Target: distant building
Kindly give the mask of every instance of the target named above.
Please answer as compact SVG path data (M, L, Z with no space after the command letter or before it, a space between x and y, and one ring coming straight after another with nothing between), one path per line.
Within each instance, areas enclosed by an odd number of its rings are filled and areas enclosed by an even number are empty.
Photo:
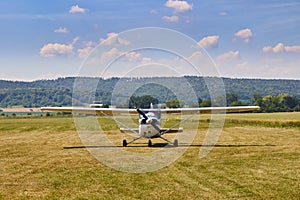
M104 104L100 101L93 101L93 103L89 105L89 107L94 108L103 108L104 106Z

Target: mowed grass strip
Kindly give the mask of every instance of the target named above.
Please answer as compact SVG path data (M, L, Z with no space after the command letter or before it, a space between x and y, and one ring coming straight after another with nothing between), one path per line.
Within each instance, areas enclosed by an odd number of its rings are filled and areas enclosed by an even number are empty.
M28 119L20 118L9 119L5 118L0 118L0 199L231 199L300 199L300 134L298 128L273 128L242 125L234 126L230 124L225 126L218 142L210 153L204 159L199 159L199 149L203 148L202 142L207 130L204 125L199 129L198 134L193 143L183 156L169 166L155 172L139 174L132 174L116 171L102 164L91 155L86 148L81 148L82 144L76 132L73 118L52 118L41 117ZM123 135L118 136L117 126L109 120L102 119L108 131L115 143L121 143ZM140 141L147 148L147 140ZM129 146L124 149L129 150L135 148ZM63 148L65 147L79 147L77 148Z

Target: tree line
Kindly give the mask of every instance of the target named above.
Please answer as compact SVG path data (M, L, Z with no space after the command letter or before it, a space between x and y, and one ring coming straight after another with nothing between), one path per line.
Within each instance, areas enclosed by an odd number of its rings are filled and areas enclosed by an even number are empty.
M260 94L256 94L251 97L253 102L251 105L261 106L259 112L285 112L300 111L300 99L294 96L286 94L282 94L275 96L268 96L262 97ZM245 106L250 105L239 100L237 94L228 94L225 96L219 96L212 100L209 99L203 100L199 98L198 101L199 103L198 107L225 106ZM129 108L149 108L152 103L153 105L158 104L158 100L150 95L146 95L144 96L136 96L138 97L132 96L129 100ZM181 108L185 106L184 101L176 99L172 99L165 102L162 107L175 108Z
M117 78L103 79L84 77L77 78L73 77L61 78L53 80L42 80L29 82L13 81L4 81L0 80L0 107L30 107L53 106L69 106L73 105L86 106L94 101L102 101L105 105L110 105L114 94L128 100L125 106L123 101L118 103L118 97L113 103L118 106L134 107L137 101L146 102L140 107L150 106L149 101L154 104L157 102L160 104L165 104L169 107L191 106L188 98L182 99L177 99L177 94L187 94L185 82L190 86L197 97L200 107L224 105L225 100L227 106L244 105L257 105L262 108L262 112L285 111L299 111L300 85L300 80L275 80L253 79L237 79L223 78L225 89L227 93L226 97L217 97L211 101L208 89L204 81L215 79L212 77L206 77L187 76L183 77L158 77L136 78ZM73 95L74 84L77 84L77 89L81 93ZM130 88L135 88L135 92L131 95ZM136 97L148 96L142 100ZM155 100L149 100L149 96L155 98ZM176 94L173 92L176 87ZM118 88L117 93L114 88Z

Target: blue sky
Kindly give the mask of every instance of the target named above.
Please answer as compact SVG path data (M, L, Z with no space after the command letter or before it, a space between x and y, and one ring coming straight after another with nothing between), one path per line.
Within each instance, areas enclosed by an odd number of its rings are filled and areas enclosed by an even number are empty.
M204 47L217 65L220 75L226 77L231 77L291 79L300 79L300 2L295 0L278 1L274 0L218 0L210 1L206 0L192 1L155 0L151 1L141 0L117 0L113 1L107 0L53 0L49 1L43 0L11 0L0 2L0 22L1 28L0 47L0 79L21 80L50 79L65 76L76 76L85 57L97 44L111 36L129 29L145 27L161 27L175 30L187 35Z

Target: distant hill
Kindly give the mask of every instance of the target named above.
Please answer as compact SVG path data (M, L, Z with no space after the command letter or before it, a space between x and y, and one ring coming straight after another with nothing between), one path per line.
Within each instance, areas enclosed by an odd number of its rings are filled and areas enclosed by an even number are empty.
M137 96L152 95L161 103L175 98L175 94L169 89L162 85L172 85L183 93L186 93L185 88L182 83L184 78L192 87L198 98L204 100L210 98L203 77L189 76L185 77L163 77L141 78L121 78L100 79L92 78L77 78L77 82L80 86L80 90L82 90L82 95L74 98L74 102L78 102L78 105L90 104L95 99L100 100L106 104L110 104L113 90L116 84L122 81L122 95L126 96L130 87L137 87L144 83L149 83L139 89L133 94ZM12 107L17 106L30 107L53 106L68 106L72 105L72 94L75 77L69 77L65 78L60 78L53 80L40 80L31 82L9 81L0 80L0 107ZM253 104L253 95L258 94L262 96L267 96L269 95L276 96L280 94L288 94L300 98L300 80L279 80L257 79L239 79L223 78L226 93L231 94L236 94L239 100L247 104ZM90 91L95 82L99 85L92 99L85 91ZM213 79L211 76L204 79L209 80Z

